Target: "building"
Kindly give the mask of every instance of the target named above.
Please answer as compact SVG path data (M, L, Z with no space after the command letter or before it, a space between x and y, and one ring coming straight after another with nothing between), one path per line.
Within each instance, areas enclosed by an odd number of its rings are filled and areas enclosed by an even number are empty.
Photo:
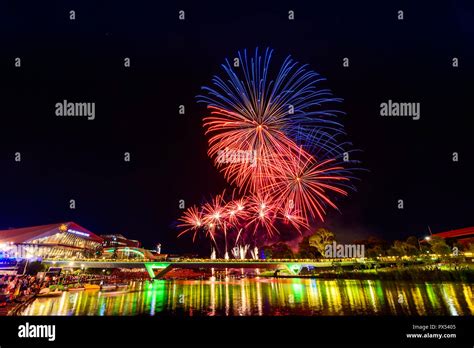
M427 242L430 238L435 237L439 237L444 239L450 244L456 242L468 248L470 244L474 244L474 227L468 227L464 228L433 234L429 236L426 236L422 242Z
M115 247L128 247L139 248L141 247L141 243L137 240L132 240L127 238L120 234L110 234L108 235L100 235L100 236L103 240L103 246L104 248Z
M30 258L34 257L45 258L75 258L92 257L97 251L101 250L103 242L102 238L81 226L73 222L65 222L45 225L4 230L0 230L0 251L3 257Z

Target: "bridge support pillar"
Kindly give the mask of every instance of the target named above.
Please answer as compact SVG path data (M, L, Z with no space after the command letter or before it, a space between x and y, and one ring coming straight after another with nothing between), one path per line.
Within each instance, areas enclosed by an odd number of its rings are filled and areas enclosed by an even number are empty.
M294 275L298 275L300 272L302 268L302 265L300 264L285 264L287 270L288 270L290 274Z
M170 272L168 271L172 269L171 264L167 263L159 263L149 262L145 262L144 264L146 269L149 274L151 279L152 279L156 278L154 269L158 269L162 270L157 274L161 274L163 271L168 270L164 273ZM169 269L169 270L166 269L170 268Z
M171 265L170 265L160 271L154 278L155 279L161 279L162 277L173 269L175 268Z

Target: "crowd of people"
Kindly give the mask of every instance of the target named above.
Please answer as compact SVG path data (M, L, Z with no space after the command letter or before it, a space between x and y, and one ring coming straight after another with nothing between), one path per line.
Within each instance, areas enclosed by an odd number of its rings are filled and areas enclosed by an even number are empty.
M10 275L0 274L0 307L5 307L10 303L21 302L33 295L37 294L41 289L49 287L53 285L61 285L95 283L103 282L110 283L128 282L132 280L138 280L147 279L148 275L146 272L136 272L132 273L116 272L112 272L112 274L75 274L67 273L52 275L47 274L43 276L33 275Z
M0 275L0 306L5 306L13 302L21 302L27 298L38 293L41 289L46 288L52 285L75 283L83 281L90 281L90 279L83 279L79 276L68 275L54 276L55 275L40 277L33 275Z
M24 298L34 294L38 292L41 288L45 286L44 281L40 281L37 277L29 275L0 275L0 306L5 306L11 302L21 302Z

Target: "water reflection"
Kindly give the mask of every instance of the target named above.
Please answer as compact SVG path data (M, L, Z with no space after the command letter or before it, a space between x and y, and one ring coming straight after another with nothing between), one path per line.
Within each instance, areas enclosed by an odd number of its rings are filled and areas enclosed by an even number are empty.
M196 280L182 281L157 281L132 284L132 291L125 294L115 295L95 291L65 292L58 298L38 298L23 311L22 315L204 315L208 316L317 315L444 315L474 315L473 286L469 284L455 283L422 283L348 280L282 279L264 279L217 280L201 281Z

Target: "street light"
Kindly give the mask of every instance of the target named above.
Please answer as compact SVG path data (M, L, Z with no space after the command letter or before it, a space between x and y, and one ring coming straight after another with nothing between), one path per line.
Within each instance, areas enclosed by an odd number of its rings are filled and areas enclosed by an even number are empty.
M432 238L430 236L426 236L425 239L426 240L428 241Z

